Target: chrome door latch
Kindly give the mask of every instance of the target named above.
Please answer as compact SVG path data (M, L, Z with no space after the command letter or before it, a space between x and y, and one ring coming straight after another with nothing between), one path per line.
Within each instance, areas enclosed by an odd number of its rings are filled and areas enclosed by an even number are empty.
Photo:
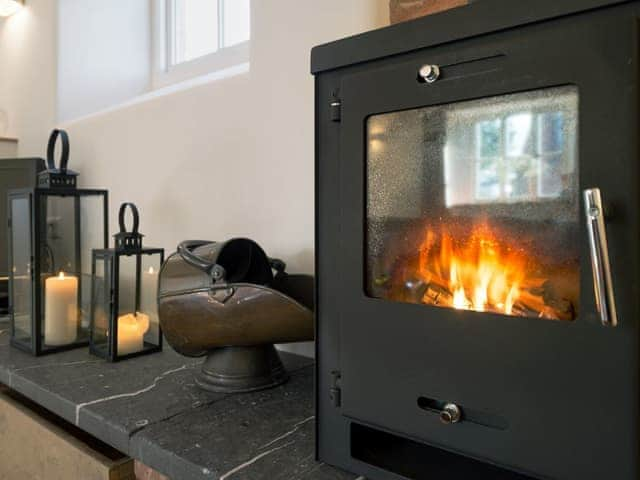
M440 68L438 65L426 64L421 66L418 72L418 76L420 81L431 84L435 82L439 79L441 74Z
M444 424L448 425L457 423L461 421L462 417L462 411L459 406L453 403L446 403L440 413L440 421Z
M618 322L613 287L604 217L603 204L599 187L583 190L590 252L592 266L594 289L596 305L602 324L606 326L616 327Z

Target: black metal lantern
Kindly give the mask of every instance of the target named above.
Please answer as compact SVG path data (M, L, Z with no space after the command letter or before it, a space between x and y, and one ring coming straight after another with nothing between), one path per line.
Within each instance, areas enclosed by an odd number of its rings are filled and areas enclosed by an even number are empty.
M54 130L50 137L47 150L47 170L39 174L37 188L10 190L8 194L10 314L11 322L11 344L35 355L46 354L88 345L91 293L91 251L96 248L104 248L108 245L107 190L79 189L75 186L77 173L67 169L69 153L68 135L63 130ZM55 167L54 152L58 137L62 142L62 152L59 169Z
M115 235L115 247L111 249L94 250L92 264L92 307L90 327L90 352L111 361L116 361L145 354L162 351L162 333L159 325L157 303L158 277L164 258L164 250L160 248L144 248L142 244L143 235L138 232L139 214L135 205L131 203L123 203L119 211L119 220L120 232ZM131 231L127 231L125 225L125 214L128 207L132 211L133 226Z

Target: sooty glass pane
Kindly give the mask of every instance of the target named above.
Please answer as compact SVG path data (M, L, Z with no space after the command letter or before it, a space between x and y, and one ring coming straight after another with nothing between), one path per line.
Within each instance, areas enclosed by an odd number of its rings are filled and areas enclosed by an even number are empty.
M367 121L367 263L366 288L368 296L389 300L516 316L572 321L579 313L579 199L577 142L578 88L567 86L371 116Z

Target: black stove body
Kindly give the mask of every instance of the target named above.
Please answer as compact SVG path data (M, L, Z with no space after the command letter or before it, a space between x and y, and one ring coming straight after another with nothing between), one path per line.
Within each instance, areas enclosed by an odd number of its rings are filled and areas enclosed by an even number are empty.
M481 0L464 7L314 48L311 67L316 79L317 434L319 459L373 479L531 478L563 480L640 479L638 456L639 180L638 176L640 1L603 0Z

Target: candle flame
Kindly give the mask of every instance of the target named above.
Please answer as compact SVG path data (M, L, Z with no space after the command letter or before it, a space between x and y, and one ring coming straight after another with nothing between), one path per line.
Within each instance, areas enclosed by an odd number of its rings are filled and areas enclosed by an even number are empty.
M154 268L151 266L148 271L149 274L154 274L155 272Z
M58 277L59 279L63 280L65 277L64 272L62 271L60 271Z

